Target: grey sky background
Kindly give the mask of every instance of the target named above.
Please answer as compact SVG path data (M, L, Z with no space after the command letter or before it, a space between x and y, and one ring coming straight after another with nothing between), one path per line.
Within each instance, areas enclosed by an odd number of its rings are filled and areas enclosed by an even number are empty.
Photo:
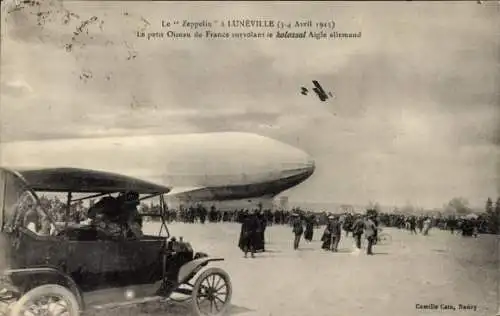
M61 4L47 0L41 5L4 14L14 7L12 3L3 3L0 112L2 141L140 134L245 131L271 137L305 150L316 159L317 171L308 181L288 192L291 201L331 202L363 204L371 200L387 205L410 203L424 207L439 207L455 196L466 197L473 206L483 206L486 198L499 196L500 137L498 128L500 97L500 9L497 3L479 5L475 2L307 3L240 3L84 2L74 1ZM182 39L144 40L135 37L136 30L161 31L161 19L196 20L263 18L293 21L303 19L335 21L339 32L362 32L362 38L338 40L286 40L272 39L236 40ZM325 102L299 93L301 86L310 86L311 80L319 80L326 90L335 93L336 97ZM81 21L97 17L77 39L69 53L64 48ZM67 24L63 23L66 10L77 14Z

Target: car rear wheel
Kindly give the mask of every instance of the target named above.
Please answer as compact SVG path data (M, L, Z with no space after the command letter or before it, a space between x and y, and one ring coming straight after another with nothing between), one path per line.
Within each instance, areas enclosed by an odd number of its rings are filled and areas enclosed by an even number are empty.
M48 284L33 288L22 296L13 306L11 310L11 316L30 316L39 315L62 316L79 316L80 314L78 302L74 294L69 290L62 286L54 284Z
M232 293L232 287L229 275L224 270L214 267L206 270L198 277L194 285L192 293L192 302L193 312L195 316L221 316L226 314L230 304Z

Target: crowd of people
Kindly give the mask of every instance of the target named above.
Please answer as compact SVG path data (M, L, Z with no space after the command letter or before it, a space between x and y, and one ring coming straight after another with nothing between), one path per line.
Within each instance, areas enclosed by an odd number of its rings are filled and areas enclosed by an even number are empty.
M403 228L408 228L415 227L422 231L425 220L430 220L430 226L452 231L461 230L463 226L472 225L476 227L479 233L490 233L490 219L485 212L472 217L453 215L416 215L378 212L378 219L381 225L388 227ZM244 209L226 210L217 210L214 205L208 209L200 204L196 206L184 207L177 209L169 209L166 214L167 222L200 223L235 222L241 222L243 217L251 210ZM260 219L265 221L267 225L283 225L290 224L295 213L303 217L312 217L313 225L316 226L326 225L331 214L330 212L305 211L297 208L289 210L275 210L259 208L251 211L255 211ZM50 214L56 221L63 220L65 213L66 204L56 197L52 198L42 196L41 201ZM71 205L70 215L73 220L78 222L84 220L88 217L88 207L85 207L83 202L79 201ZM141 203L138 207L139 213L159 213L160 206L157 205ZM359 212L344 212L341 214L349 219ZM90 206L95 204L91 201Z
M340 214L326 214L326 219L311 212L306 213L296 210L290 215L288 224L292 227L292 232L294 237L293 244L293 249L298 251L302 236L307 243L313 241L314 228L324 224L324 230L320 239L322 243L321 248L327 251L338 252L338 247L344 231L347 237L350 233L355 240L356 248L361 251L361 241L363 234L367 241L367 255L373 255L372 246L377 243L380 222L378 212L370 209L366 211L366 214L352 214L348 213ZM266 218L257 209L243 214L239 243L238 244L240 248L244 253L246 258L249 251L254 258L256 252L261 251L265 251L265 242L264 238L267 225ZM430 227L430 221L427 219L423 234L427 234Z
M241 224L241 228L238 246L247 258L249 252L253 258L256 253L265 251L265 232L267 227L273 225L290 225L293 238L293 249L298 251L302 237L307 243L313 240L315 228L324 227L320 240L322 249L326 251L338 252L338 247L343 235L354 237L356 250L361 252L363 235L367 242L366 255L373 255L373 246L377 243L380 227L393 227L407 230L411 234L427 235L432 227L444 230L449 230L452 234L458 231L464 236L476 236L480 233L488 232L490 225L488 216L483 215L467 216L436 216L381 213L374 209L368 209L363 213L345 212L336 214L324 212L307 212L300 209L286 210L255 209L249 210L218 210L213 206L208 210L200 204L186 208L182 207L178 210L170 209L163 214L167 222L202 223L237 222ZM77 201L69 208L56 197L52 199L42 196L40 205L53 220L64 222L69 214L69 222L80 223L90 223L98 226L109 234L117 237L138 238L142 236L143 221L151 221L162 209L157 205L140 203L139 194L132 192L127 192L116 197L108 196L101 197L97 202L91 201L86 208L81 201ZM42 224L47 221L41 219L32 199L22 198L21 208L25 210L21 219L32 231L49 233L57 227Z
M321 212L304 211L300 209L284 210L274 210L261 208L250 210L217 210L214 205L208 209L200 204L196 206L182 207L178 210L172 209L167 210L165 216L167 222L200 223L238 222L242 224L242 231L239 244L240 248L252 253L265 250L264 233L267 226L276 225L290 225L295 236L293 244L297 250L302 235L306 241L312 241L314 229L325 225L325 231L321 239L323 249L337 250L338 243L343 231L354 236L357 246L360 242L358 237L362 231L365 236L371 235L365 228L373 221L376 225L373 242L376 243L376 235L379 227L391 227L408 230L412 234L420 233L426 236L432 227L444 230L448 230L452 233L459 232L464 236L476 236L480 233L491 233L491 217L486 213L473 216L440 216L414 215L378 212L371 210L365 214L360 212L344 212L340 214ZM101 208L105 201L102 199L97 202L91 201L89 206L84 206L83 202L79 201L71 205L69 212L70 220L77 223L92 220L106 220L101 216L96 218L95 210ZM155 214L160 212L159 205L140 203L138 197L134 196L133 211L126 221L133 231L138 231L134 227L138 225L142 226L142 220L147 221L158 220L152 217L139 217L139 213ZM66 205L56 197L50 198L42 195L41 200L42 205L52 218L58 221L63 221L66 214ZM113 227L114 220L104 221L109 227ZM112 205L111 209L121 209ZM496 213L500 212L497 204Z
M404 215L380 213L373 209L368 209L365 214L344 213L340 214L304 212L300 210L295 210L289 213L285 212L286 224L291 225L294 238L293 243L293 249L298 250L302 236L308 242L312 241L315 227L325 226L321 239L321 249L337 252L339 244L344 232L346 237L352 235L355 241L356 248L360 251L363 237L367 240L366 255L373 255L372 247L379 241L378 235L381 230L381 226L408 230L409 234L417 234L428 235L431 228L435 227L444 230L448 230L452 233L461 232L462 236L477 236L479 232L484 233L488 226L487 219L480 216L458 217L452 216L444 218L426 216ZM265 229L271 222L266 214L258 210L244 211L239 220L242 224L238 246L244 253L246 258L249 251L254 258L256 252L265 251Z

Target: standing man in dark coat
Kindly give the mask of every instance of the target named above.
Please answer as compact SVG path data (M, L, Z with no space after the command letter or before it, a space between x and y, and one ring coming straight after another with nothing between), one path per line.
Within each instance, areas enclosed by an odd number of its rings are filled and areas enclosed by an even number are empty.
M261 230L260 226L260 222L256 215L254 211L250 211L245 217L242 224L241 229L240 237L238 245L240 249L244 252L245 259L250 250L252 258L254 258L258 239L260 230Z
M361 249L361 237L363 233L364 227L364 222L361 216L360 215L356 215L356 217L352 226L352 233L355 240L356 247L357 249Z
M338 245L339 245L342 233L342 225L338 216L335 216L333 220L332 231L332 238L333 236L332 245L332 251L334 252L338 252Z
M255 250L256 252L265 251L265 231L266 225L265 220L261 211L259 210L255 210L257 220L259 221L259 228L257 232L255 243Z
M303 226L302 221L298 213L293 213L292 216L292 222L294 237L294 250L298 250L300 239L303 233Z
M447 225L450 230L451 234L454 234L455 230L457 226L457 221L454 217L447 219ZM420 232L422 232L423 226L423 219L422 222L422 229L421 227Z
M321 241L323 242L321 248L325 250L331 250L332 248L333 235L332 232L335 229L333 228L334 222L334 216L332 215L328 215L327 220L326 226L322 236Z
M416 236L417 232L416 230L417 222L415 216L411 216L409 219L410 232L411 234L415 234Z
M422 233L423 227L424 218L421 216L420 216L417 221L417 226L419 230L420 233Z
M373 255L372 248L375 243L376 243L377 233L377 227L374 220L374 215L368 215L366 219L364 225L364 229L365 237L367 238L368 242L367 251L367 255Z
M345 216L344 220L342 224L342 228L344 229L346 233L346 237L350 236L349 235L349 232L352 232L352 228L353 220L352 214L348 213Z
M202 205L200 205L198 206L199 216L201 224L205 224L207 217L208 212L204 206Z

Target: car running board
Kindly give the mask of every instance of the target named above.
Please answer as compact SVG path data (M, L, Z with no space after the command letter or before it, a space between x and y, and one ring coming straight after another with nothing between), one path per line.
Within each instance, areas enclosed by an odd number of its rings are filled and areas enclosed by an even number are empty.
M168 298L161 296L154 296L150 297L146 297L128 300L126 301L113 303L109 303L98 305L94 305L89 307L89 310L94 309L100 310L117 308L130 306L131 305L143 304L144 303L160 301L166 301L169 299Z

